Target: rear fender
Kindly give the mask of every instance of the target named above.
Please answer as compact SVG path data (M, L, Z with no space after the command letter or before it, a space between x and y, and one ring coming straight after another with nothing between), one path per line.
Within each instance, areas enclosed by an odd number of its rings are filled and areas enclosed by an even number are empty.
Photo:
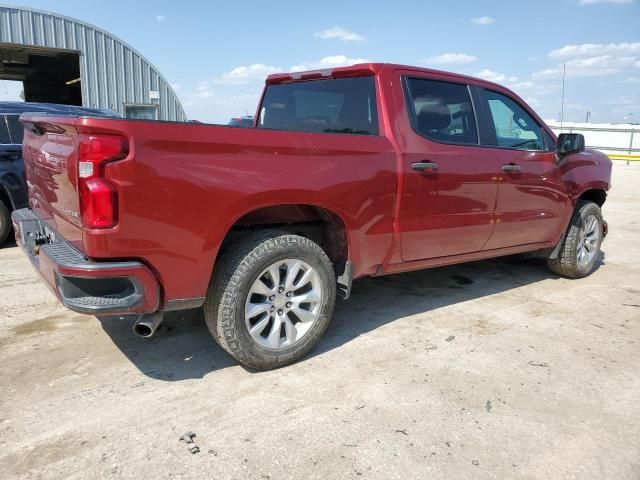
M252 212L265 208L282 205L305 205L324 209L334 214L344 224L349 260L357 265L359 251L353 236L353 219L341 209L325 201L318 201L317 192L310 192L310 195L300 194L301 192L280 191L274 192L265 192L244 198L240 204L236 204L232 214L221 214L219 218L227 218L232 219L224 225L214 221L209 231L203 250L204 255L211 256L212 265L216 258L224 240L236 223L241 219ZM286 201L273 202L273 198L286 198Z

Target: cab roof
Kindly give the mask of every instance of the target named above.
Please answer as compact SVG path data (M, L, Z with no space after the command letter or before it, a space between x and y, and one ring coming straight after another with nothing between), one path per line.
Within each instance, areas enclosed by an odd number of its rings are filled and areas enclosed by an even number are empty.
M342 78L377 75L386 71L401 70L414 71L418 73L422 73L436 75L478 84L489 86L496 86L504 88L504 86L479 78L456 73L420 67L399 64L379 63L362 63L349 66L321 69L299 72L280 73L269 75L266 80L267 85L325 78Z

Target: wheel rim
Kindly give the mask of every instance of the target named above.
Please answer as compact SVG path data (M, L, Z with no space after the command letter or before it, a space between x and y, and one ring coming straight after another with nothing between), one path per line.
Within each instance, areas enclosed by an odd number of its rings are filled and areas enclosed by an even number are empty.
M318 318L322 300L322 282L317 272L306 262L296 259L286 259L274 263L265 269L254 281L249 291L245 306L245 324L252 339L263 348L274 350L280 350L298 343L310 330Z
M583 220L578 239L577 252L576 251L578 265L585 267L590 264L593 260L598 252L600 236L600 231L598 219L595 215L589 215L583 219Z

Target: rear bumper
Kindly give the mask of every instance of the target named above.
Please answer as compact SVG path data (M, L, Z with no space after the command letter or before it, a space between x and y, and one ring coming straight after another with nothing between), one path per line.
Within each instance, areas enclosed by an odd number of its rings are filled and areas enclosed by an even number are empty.
M17 242L47 285L66 307L77 312L96 315L112 314L151 313L158 310L160 302L160 288L157 280L151 271L144 264L134 261L119 261L97 262L88 259L68 242L45 224L29 208L13 211L12 220Z

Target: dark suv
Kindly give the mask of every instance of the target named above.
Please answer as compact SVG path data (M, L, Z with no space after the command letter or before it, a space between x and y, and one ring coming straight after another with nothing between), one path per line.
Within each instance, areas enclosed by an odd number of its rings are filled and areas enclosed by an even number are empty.
M27 112L33 112L81 116L86 115L119 118L119 114L113 111L75 106L43 103L13 102L0 102L0 246L7 238L11 230L10 211L28 206L27 190L24 175L24 165L22 158L23 127L19 121L20 114Z

